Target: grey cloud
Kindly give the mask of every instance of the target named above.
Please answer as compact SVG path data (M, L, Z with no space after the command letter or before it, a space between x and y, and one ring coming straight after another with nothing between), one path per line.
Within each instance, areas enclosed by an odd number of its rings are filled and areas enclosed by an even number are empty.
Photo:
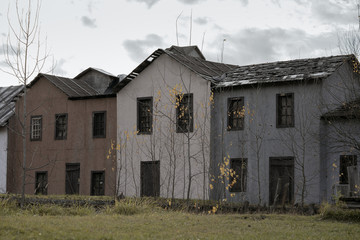
M55 68L54 70L54 74L64 76L68 73L65 71L63 66L66 64L66 60L62 58L60 60L56 62Z
M194 23L196 23L200 25L206 25L209 21L210 20L206 17L202 17L194 19Z
M136 62L139 62L143 61L145 57L146 57L153 51L157 48L163 47L165 45L162 38L158 35L154 34L150 34L146 36L144 40L128 40L124 41L123 45L129 54L130 58Z
M130 1L141 2L139 3L144 3L146 4L148 8L150 8L156 3L161 0L126 0L130 2Z
M310 35L303 31L298 29L285 30L280 28L268 29L264 30L262 29L252 28L250 29L245 29L231 35L226 35L218 36L218 41L208 48L218 49L217 53L212 51L211 56L214 60L218 61L221 54L221 49L222 39L225 38L224 57L224 62L241 65L253 64L267 62L293 59L309 57L317 57L331 54L335 51L337 42L335 33L330 33L315 35Z
M15 54L11 49L10 45L6 44L4 44L0 46L0 55L4 55L7 54L6 52L8 48L8 54L10 55L15 55Z
M186 4L195 4L199 3L203 1L207 1L205 0L178 0L178 1L183 3Z
M86 16L82 16L81 19L82 22L84 26L92 28L96 28L97 27L95 23L96 21L96 19L92 19Z
M348 24L357 23L357 12L356 5L344 0L336 0L322 1L318 1L313 0L311 6L312 15L323 22L331 25L335 24L343 24L347 25Z

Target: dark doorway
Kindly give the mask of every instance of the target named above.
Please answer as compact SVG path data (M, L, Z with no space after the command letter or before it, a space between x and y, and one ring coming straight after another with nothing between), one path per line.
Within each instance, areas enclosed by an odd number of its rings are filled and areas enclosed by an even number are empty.
M269 205L277 204L281 204L292 203L294 198L294 157L280 157L278 158L270 158L270 173L269 196Z
M44 172L36 172L35 192L35 194L47 195L48 180L47 171L42 171Z
M80 164L78 163L68 163L70 164L66 164L66 178L65 185L66 194L79 194L80 173Z
M91 182L91 195L97 196L104 195L105 189L105 185L104 181L105 179L105 175L104 171L92 171Z
M160 161L144 161L146 162L141 162L141 189L140 191L141 197L145 196L158 197L160 194Z

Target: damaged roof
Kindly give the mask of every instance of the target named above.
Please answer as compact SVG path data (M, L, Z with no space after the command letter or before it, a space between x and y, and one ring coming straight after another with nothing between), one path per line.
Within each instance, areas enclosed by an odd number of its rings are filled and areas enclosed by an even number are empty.
M115 92L113 91L114 87L118 82L118 78L113 75L109 75L115 79L109 84L109 85L105 91L101 91L92 86L83 79L78 79L74 78L74 79L57 76L48 74L44 74L40 73L29 85L31 88L42 76L49 81L67 95L69 99L73 99L92 98L97 97L116 96ZM101 72L105 75L107 73Z
M15 104L14 100L17 96L22 91L24 87L23 85L18 85L20 86L0 87L0 127L1 127L5 126L8 120L14 113L15 108Z
M351 60L355 60L357 61L354 55L342 55L338 56L334 56L317 58L292 60L288 61L282 61L269 63L241 66L220 76L213 78L214 87L228 87L246 85L261 83L271 83L304 80L322 78L326 78L336 71L344 62Z
M195 57L187 54L195 49L194 46L186 47L181 47L173 46L165 50L161 49L158 49L155 51L139 65L128 75L124 79L120 81L116 88L117 92L125 86L135 78L155 60L162 55L166 54L184 66L188 68L202 77L207 80L212 80L213 77L221 75L228 71L236 69L239 66L235 65L227 64L208 61L201 57Z

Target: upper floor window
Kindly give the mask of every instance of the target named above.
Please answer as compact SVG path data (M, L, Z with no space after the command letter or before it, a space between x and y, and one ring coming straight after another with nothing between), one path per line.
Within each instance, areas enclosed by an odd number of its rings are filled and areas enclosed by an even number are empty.
M340 158L340 162L339 183L342 184L349 184L349 178L348 167L358 166L357 165L357 156L355 155L341 155Z
M247 176L247 159L245 158L236 158L230 160L230 166L231 170L230 171L230 183L229 181L230 186L229 188L230 192L246 192Z
M67 114L56 114L55 117L55 139L57 140L61 140L66 139L67 135Z
M294 127L294 94L292 93L286 93L284 94L277 94L277 127L279 128Z
M31 118L30 135L30 140L35 141L40 141L42 136L42 116L32 116Z
M137 117L138 115L137 124L137 129L139 134L151 134L152 130L152 118L153 112L152 105L153 101L152 97L147 97L145 98L138 98L137 101Z
M96 138L105 138L106 136L106 112L104 111L102 112L93 112L93 137Z
M228 117L228 130L243 130L244 128L244 99L243 97L239 97L237 98L229 98L228 101L228 113L227 111Z
M189 94L183 94L177 95L177 101L176 99L177 104L176 119L176 128L178 133L192 132L193 130L193 94L191 93Z

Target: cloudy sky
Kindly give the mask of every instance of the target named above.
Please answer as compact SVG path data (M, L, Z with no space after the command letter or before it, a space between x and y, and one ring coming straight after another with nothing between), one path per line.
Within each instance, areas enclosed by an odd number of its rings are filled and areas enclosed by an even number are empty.
M224 45L223 62L242 65L292 59L333 55L339 54L337 36L352 28L358 29L358 21L357 0L60 0L42 0L40 16L41 38L47 45L52 57L47 63L57 62L53 74L68 77L74 77L83 70L89 67L101 68L115 75L129 73L157 48L166 48L172 45L198 45L208 61L220 61L223 43ZM9 28L7 16L15 25L16 15L14 0L0 0L0 46L6 44ZM0 72L0 86L17 85L17 80L13 77ZM4 69L4 50L0 47L0 67Z

